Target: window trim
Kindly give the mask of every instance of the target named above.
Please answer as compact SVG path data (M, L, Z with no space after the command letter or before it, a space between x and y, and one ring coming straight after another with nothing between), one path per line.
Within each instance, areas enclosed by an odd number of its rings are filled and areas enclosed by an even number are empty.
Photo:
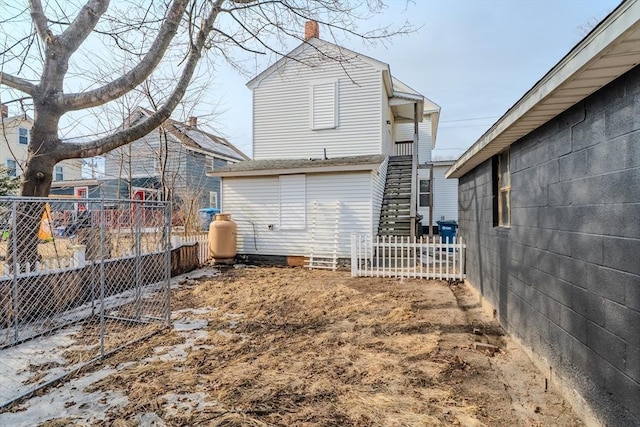
M316 131L332 129L336 129L339 124L339 116L338 112L339 108L339 78L330 78L328 79L320 79L310 82L309 90L310 98L309 96L310 103L309 107L310 121L310 127L312 131ZM315 88L321 86L328 84L333 84L333 114L332 123L329 125L316 125L314 118L315 106Z
M21 145L28 145L29 143L29 129L22 127L18 127L18 144ZM27 133L23 136L21 135L21 131L23 131L23 130ZM22 141L24 137L24 144Z
M57 182L62 181L64 181L64 166L60 165L56 165L55 167L54 165L54 172L53 181ZM59 169L61 178L59 180L58 177L58 171Z
M419 179L418 182L418 203L419 207L430 207L432 203L431 195L432 193L432 184L430 179ZM422 192L421 189L421 181L425 181L429 182L429 191L427 192ZM429 204L427 205L423 205L422 202L422 195L429 195Z
M6 159L5 162L5 167L7 171L7 175L10 177L14 178L18 177L18 162L14 159ZM8 163L13 161L13 167L10 167ZM13 174L9 173L13 170Z
M497 227L508 228L511 226L511 189L510 156L510 150L505 150L497 155L497 173L496 177L497 187ZM508 178L508 182L504 186L501 180L504 172ZM503 198L506 199L507 212L506 213L506 218L503 209ZM503 168L506 163L506 170Z
M77 186L79 187L74 187L74 197L78 199L88 199L89 197L89 187L87 186ZM81 212L87 211L87 207L86 203L82 202L76 202L74 207L76 211ZM83 198L82 194L84 192L85 196Z
M209 191L209 207L212 208L219 208L219 203L218 192L216 191ZM214 197L215 201L215 204L211 204L212 196L216 196Z

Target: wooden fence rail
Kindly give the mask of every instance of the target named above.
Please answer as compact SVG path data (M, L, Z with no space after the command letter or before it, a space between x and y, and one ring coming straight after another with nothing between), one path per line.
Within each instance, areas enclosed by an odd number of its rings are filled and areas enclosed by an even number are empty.
M198 242L198 259L200 264L205 264L209 259L209 255L208 234L198 234L200 235L180 236L172 236L172 247L176 248L185 245L191 245Z

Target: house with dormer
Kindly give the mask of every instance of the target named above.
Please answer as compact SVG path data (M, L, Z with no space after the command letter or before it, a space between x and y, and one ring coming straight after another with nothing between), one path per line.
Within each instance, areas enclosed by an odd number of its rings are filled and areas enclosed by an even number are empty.
M418 228L418 187L421 176L428 177L427 169L420 167L430 163L438 122L440 107L392 75L388 64L320 39L317 22L307 22L304 42L284 57L253 78L247 85L253 94L253 160L230 165L212 173L222 178L222 208L238 223L238 254L265 257L298 263L301 258L313 261L311 266L335 268L338 259L350 257L350 234L415 236Z

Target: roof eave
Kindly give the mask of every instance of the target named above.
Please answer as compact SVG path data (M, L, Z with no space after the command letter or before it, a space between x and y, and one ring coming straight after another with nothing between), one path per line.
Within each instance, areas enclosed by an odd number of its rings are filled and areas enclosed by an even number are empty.
M351 165L317 166L310 166L286 168L249 170L233 171L214 171L206 173L208 176L231 177L271 176L276 175L298 174L313 173L351 172L368 171L375 170L380 167L381 162L373 162L371 163L367 163Z
M336 48L343 52L347 52L378 69L389 73L389 65L373 58L324 40L316 38L311 38L311 39L304 41L290 52L282 57L246 83L247 87L252 90L259 86L261 82L279 68L284 65L285 62L294 57L307 48L311 47L321 52L321 46L326 45Z

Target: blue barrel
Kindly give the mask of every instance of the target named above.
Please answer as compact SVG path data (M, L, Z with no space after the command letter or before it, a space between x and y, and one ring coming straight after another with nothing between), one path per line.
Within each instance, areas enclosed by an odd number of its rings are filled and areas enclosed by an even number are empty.
M439 233L441 237L441 243L453 243L457 233L458 223L454 220L447 220L443 221L436 221L439 229Z
M199 214L202 228L206 231L209 231L209 227L214 218L216 214L220 213L220 209L216 208L204 208L199 210Z

